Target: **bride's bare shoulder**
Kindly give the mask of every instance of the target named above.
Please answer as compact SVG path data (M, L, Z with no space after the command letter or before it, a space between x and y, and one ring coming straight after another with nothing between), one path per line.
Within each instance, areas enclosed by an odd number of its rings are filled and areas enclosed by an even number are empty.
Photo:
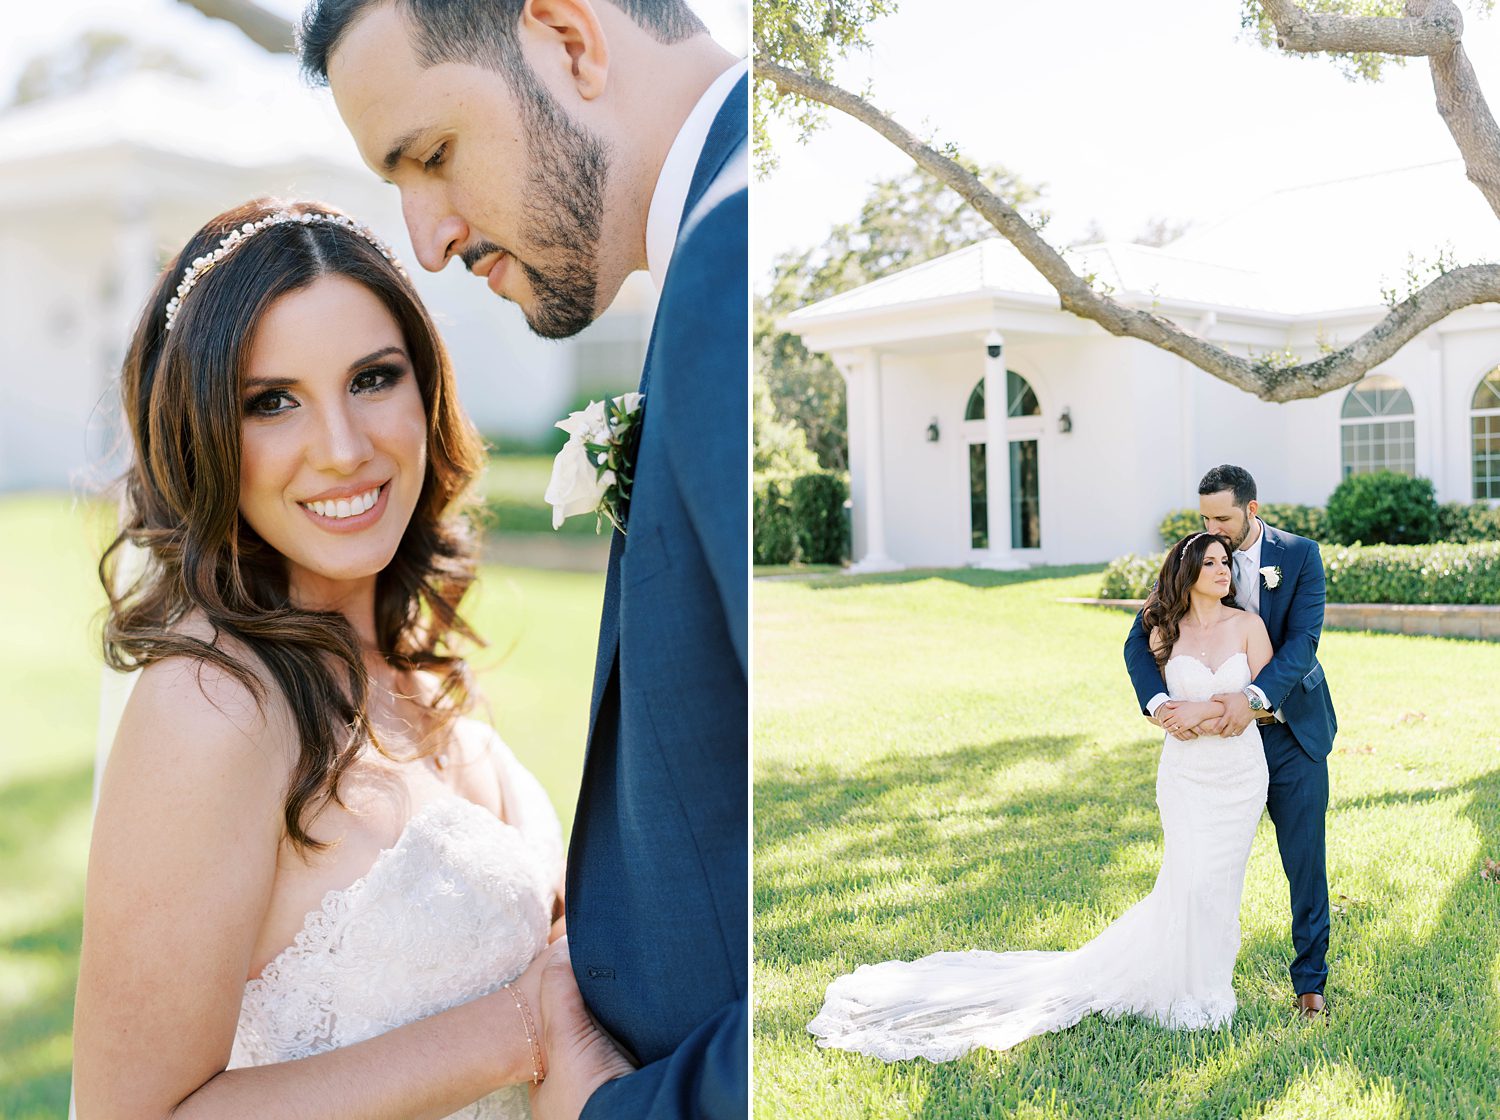
M157 762L186 766L235 764L287 772L292 764L298 738L290 707L266 669L247 647L227 635L217 634L202 616L187 616L172 631L223 654L240 672L190 652L164 657L141 670L127 701L113 750L163 756Z

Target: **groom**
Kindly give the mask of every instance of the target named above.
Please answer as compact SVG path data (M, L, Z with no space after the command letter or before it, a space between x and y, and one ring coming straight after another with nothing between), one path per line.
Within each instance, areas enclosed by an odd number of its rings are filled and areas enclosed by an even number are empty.
M1300 1013L1311 1020L1323 1012L1330 921L1325 863L1325 820L1329 788L1326 762L1337 726L1329 689L1316 656L1324 615L1325 579L1317 544L1267 525L1259 519L1256 485L1250 474L1239 466L1223 465L1208 471L1199 484L1199 505L1205 530L1229 537L1233 553L1235 599L1242 608L1258 613L1267 626L1274 656L1244 691L1214 696L1226 706L1224 716L1197 727L1202 734L1234 736L1243 732L1252 719L1258 721L1269 773L1267 804L1290 889L1295 959L1289 969ZM1163 678L1152 655L1139 614L1124 645L1127 668L1143 712L1158 724L1172 709ZM1194 729L1173 733L1181 740L1196 738Z
M640 388L645 400L626 530L612 539L583 782L569 852L566 953L544 975L539 1014L548 1076L532 1098L537 1117L744 1117L747 1113L748 836L746 651L748 554L747 67L716 44L681 0L313 0L299 41L305 71L327 84L368 165L398 188L416 256L431 271L457 258L497 294L518 304L534 331L551 338L575 335L608 307L629 272L648 268L661 294Z

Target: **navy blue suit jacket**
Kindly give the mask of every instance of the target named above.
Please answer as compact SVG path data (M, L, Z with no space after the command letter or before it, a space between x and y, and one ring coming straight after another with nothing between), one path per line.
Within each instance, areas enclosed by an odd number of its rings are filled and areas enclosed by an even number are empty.
M585 767L569 853L567 908L571 963L585 1002L600 1024L628 1049L642 1068L597 1090L583 1115L602 1119L748 1116L748 721L746 654L748 593L748 226L746 177L749 80L740 80L715 119L692 180L679 236L663 286L641 385L646 404L625 534L612 539Z
M1252 682L1266 695L1272 711L1281 713L1301 749L1315 761L1325 760L1331 750L1337 722L1325 676L1316 656L1323 623L1326 591L1324 571L1316 542L1265 525L1260 566L1281 568L1281 578L1277 588L1267 587L1263 580L1260 591L1260 614L1267 627L1274 655ZM1125 644L1126 664L1143 713L1152 697L1168 690L1150 649L1139 612Z

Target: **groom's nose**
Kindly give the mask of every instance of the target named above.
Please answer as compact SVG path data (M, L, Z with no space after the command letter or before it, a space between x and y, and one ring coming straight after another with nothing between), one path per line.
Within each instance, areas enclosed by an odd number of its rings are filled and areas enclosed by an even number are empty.
M433 200L414 194L403 194L403 216L409 232L415 254L422 267L433 272L441 271L460 247L467 234L467 226L457 215L443 211L432 205Z

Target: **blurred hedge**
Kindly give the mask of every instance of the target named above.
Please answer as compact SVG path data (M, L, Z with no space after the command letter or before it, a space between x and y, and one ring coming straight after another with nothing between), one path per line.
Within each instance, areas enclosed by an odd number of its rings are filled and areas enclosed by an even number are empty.
M849 550L847 519L844 506L848 496L848 479L840 472L815 470L799 473L760 472L754 476L754 560L756 564L777 565L798 562L813 564L839 564L847 557Z
M1436 604L1500 604L1500 541L1465 544L1447 543L1421 545L1332 546L1323 550L1328 602L1343 603ZM1102 574L1101 599L1143 599L1150 593L1165 553L1147 556L1125 555L1111 562Z

